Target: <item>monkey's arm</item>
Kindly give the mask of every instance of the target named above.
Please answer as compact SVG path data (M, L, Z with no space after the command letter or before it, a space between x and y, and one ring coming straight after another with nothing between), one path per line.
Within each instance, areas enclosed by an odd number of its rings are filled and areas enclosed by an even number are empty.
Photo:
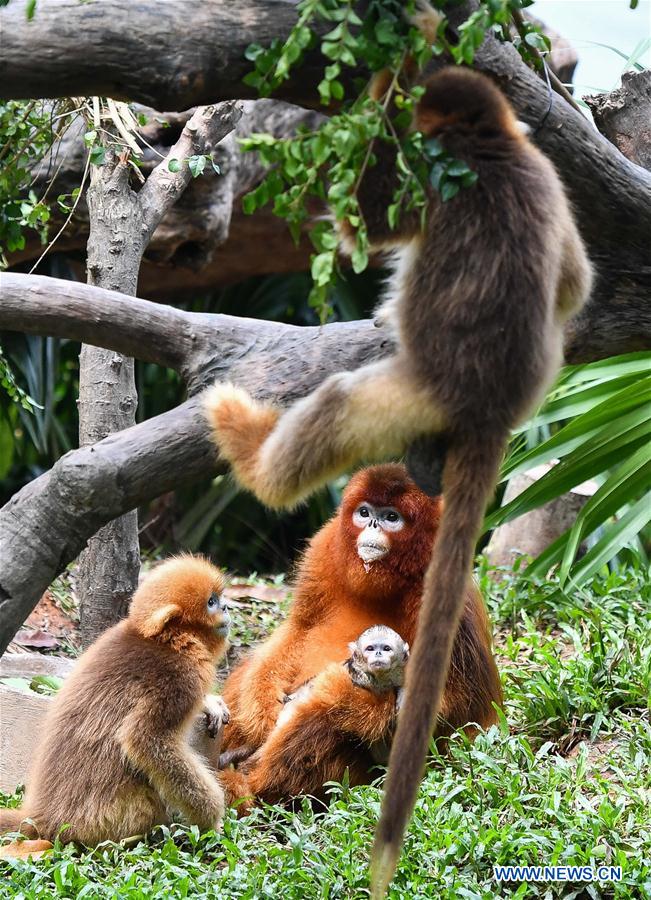
M395 713L395 695L393 690L382 697L353 685L347 672L341 664L333 664L315 678L311 692L304 699L295 701L294 714L272 731L267 740L245 767L250 793L267 802L275 802L300 794L318 794L327 781L341 781L348 768L352 784L358 784L368 780L369 769L372 764L369 746L387 735L391 729Z
M330 377L314 392L294 405L279 418L276 410L255 401L244 391L229 384L217 384L206 395L205 407L221 456L229 461L239 482L271 507L292 507L327 481L362 459L377 460L400 455L411 441L423 433L441 430L443 423L441 412L433 407L430 394L413 381L402 358L397 356Z
M304 650L304 634L298 630L290 619L279 626L267 640L231 674L224 687L224 698L230 710L231 722L225 733L225 745L229 748L247 746L251 752L261 745L273 727L283 707L284 696L300 668L300 663Z
M556 301L556 320L559 325L563 324L580 310L586 301L591 291L593 275L592 268L583 243L575 223L568 211L562 247L561 270Z
M222 821L224 809L224 796L222 788L212 775L200 756L192 750L187 740L187 725L194 713L192 707L183 715L162 696L156 704L148 697L135 706L118 731L117 738L126 757L136 768L144 773L165 804L172 810L178 810L188 818L189 822L203 829L218 828Z

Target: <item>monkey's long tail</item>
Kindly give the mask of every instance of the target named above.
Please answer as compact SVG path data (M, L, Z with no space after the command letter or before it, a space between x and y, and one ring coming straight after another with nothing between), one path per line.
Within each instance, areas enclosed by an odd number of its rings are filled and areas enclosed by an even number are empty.
M407 667L405 696L389 760L389 767L380 817L371 858L371 898L382 898L397 866L404 833L415 802L435 721L445 686L451 653L464 603L465 591L474 556L475 542L482 520L486 502L496 482L507 435L491 440L479 433L468 433L462 436L455 435L449 442L443 477L444 510L431 561L426 574L415 645Z

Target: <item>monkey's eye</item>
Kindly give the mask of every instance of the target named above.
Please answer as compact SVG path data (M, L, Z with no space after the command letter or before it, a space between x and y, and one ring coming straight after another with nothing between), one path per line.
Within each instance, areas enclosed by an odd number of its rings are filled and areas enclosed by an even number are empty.
M384 646L383 648L384 652L391 652L391 647L389 646Z
M220 597L214 593L210 595L210 596L207 602L207 606L209 611L213 612L220 607Z
M359 515L363 518L367 518L371 515L367 507L363 506L361 507L360 507L358 511Z
M373 645L370 645L366 647L364 652L370 653L374 651L374 649Z
M387 521L392 522L396 522L400 520L400 517L398 513L394 511L388 511L385 517Z

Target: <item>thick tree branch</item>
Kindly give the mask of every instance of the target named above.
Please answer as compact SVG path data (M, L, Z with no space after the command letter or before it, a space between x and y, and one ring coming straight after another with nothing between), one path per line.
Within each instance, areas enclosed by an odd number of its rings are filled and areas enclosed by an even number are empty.
M37 333L51 333L52 311L61 310L65 317L55 332L174 367L183 373L193 394L217 378L234 380L258 396L287 404L314 389L328 374L343 369L353 369L390 351L392 344L371 322L333 324L322 327L307 328L229 316L186 313L83 284L9 273L3 275L3 300L0 306L0 329L19 329ZM79 553L88 539L104 524L145 501L216 471L217 462L199 406L200 398L193 398L170 412L65 455L47 473L26 486L0 510L0 654L58 572ZM130 329L135 326L140 339L136 347ZM39 298L45 309L38 310Z
M189 358L194 345L193 327L190 314L168 306L144 300L136 300L121 293L77 282L6 272L1 275L2 296L0 306L0 320L2 329L66 338L102 347L176 370L185 375L184 365Z
M209 0L192 4L185 0L138 0L104 0L100 3L80 3L76 0L39 0L33 20L26 20L26 0L14 0L0 12L0 25L3 35L3 52L0 64L0 97L9 98L96 95L137 101L157 109L180 110L225 99L255 97L255 91L241 82L252 67L244 52L251 43L270 44L273 39L286 36L296 21L296 0L265 0L264 4L246 0ZM283 90L283 98L300 104L315 105L319 102L316 87L320 58L315 53L303 71L297 73Z

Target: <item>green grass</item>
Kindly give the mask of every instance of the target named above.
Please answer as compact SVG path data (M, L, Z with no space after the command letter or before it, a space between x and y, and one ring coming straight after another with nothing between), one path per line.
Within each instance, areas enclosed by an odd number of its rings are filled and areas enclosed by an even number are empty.
M498 656L504 679L507 709L499 725L470 745L460 737L453 743L449 760L435 759L424 781L391 898L590 897L651 898L651 578L638 562L621 572L599 575L577 593L558 596L556 582L517 584L511 577L497 584L482 567L478 574L496 626ZM352 789L333 787L333 801L327 813L316 814L307 805L295 815L275 808L259 810L246 820L227 819L222 833L201 835L194 829L162 830L130 849L108 844L85 854L67 846L35 862L0 863L0 896L10 898L192 898L362 898L367 896L368 852L381 797L378 786ZM622 865L622 883L497 885L491 873L494 863L563 865ZM273 608L260 603L250 614L245 604L236 610L236 619L247 626L240 643L249 644L274 620Z

